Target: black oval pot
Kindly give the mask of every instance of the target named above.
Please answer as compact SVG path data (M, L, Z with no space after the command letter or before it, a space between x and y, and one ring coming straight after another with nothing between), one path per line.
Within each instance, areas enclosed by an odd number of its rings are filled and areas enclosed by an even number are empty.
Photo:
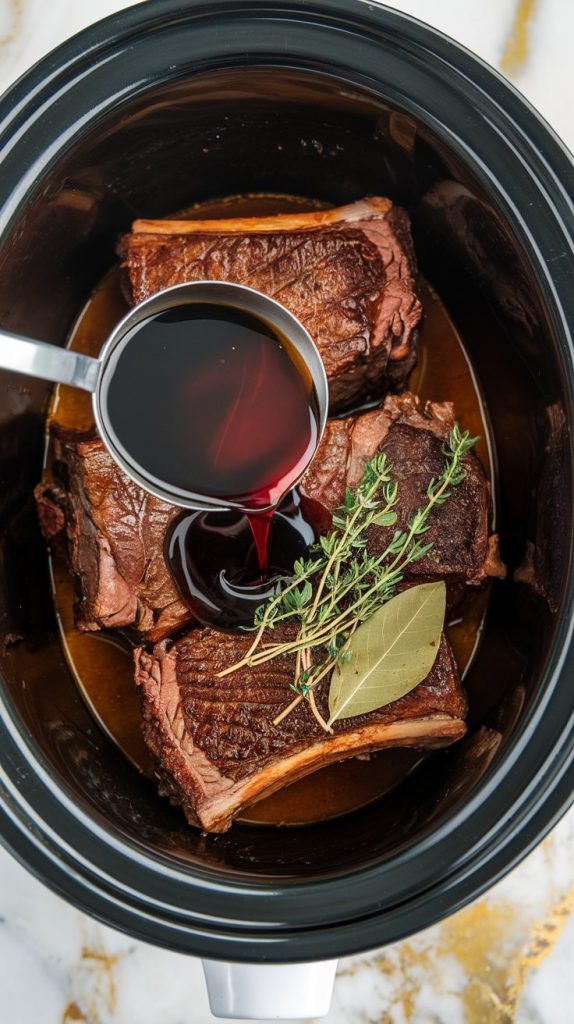
M124 760L90 718L70 675L57 640L45 556L29 494L40 474L48 386L6 374L0 377L0 623L3 635L0 743L0 833L12 852L45 883L101 920L151 942L216 959L287 961L327 958L394 941L461 907L515 865L551 827L572 800L574 735L571 445L574 301L572 248L574 176L568 155L540 118L501 77L443 35L394 11L348 0L153 1L96 24L46 57L7 93L1 104L0 319L5 328L61 344L92 287L115 259L114 244L135 216L161 216L197 200L244 191L291 192L339 203L370 193L388 194L410 210L421 270L438 290L467 340L490 414L498 468L498 517L510 578L496 587L485 635L469 676L471 735L483 725L493 731L462 749L435 753L423 770L378 804L330 825L284 831L236 826L225 836L205 837L193 831ZM530 541L536 545L539 596L511 578Z

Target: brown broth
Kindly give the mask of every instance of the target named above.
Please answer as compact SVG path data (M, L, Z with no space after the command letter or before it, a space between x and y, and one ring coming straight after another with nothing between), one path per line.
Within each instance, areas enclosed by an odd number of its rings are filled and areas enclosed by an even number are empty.
M66 657L83 697L97 721L139 771L153 779L153 763L141 733L138 697L134 683L129 643L114 634L81 634L73 624L73 585L65 566L54 557L52 561L54 600ZM264 799L246 811L239 821L271 825L298 825L334 818L372 802L400 784L425 755L411 749L381 751L365 759L353 759L329 766ZM408 386L424 400L453 401L462 426L481 438L476 449L488 473L492 464L487 428L479 389L460 336L436 293L422 280L419 291L424 309L418 360ZM129 308L121 288L121 271L115 266L94 291L77 320L70 342L71 349L96 356L106 338ZM190 218L273 215L292 211L307 212L323 205L296 197L268 195L253 195L219 200L190 208L184 215ZM468 597L463 617L448 625L447 632L461 673L468 668L478 645L489 596L487 588ZM50 417L69 429L86 430L93 426L90 394L61 385L56 391ZM49 474L50 452L46 464Z

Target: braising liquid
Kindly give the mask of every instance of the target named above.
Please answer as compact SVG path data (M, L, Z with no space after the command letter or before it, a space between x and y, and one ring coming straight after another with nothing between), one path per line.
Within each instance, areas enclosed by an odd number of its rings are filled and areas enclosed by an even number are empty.
M78 632L73 623L73 585L65 566L53 558L54 598L66 657L81 692L98 723L136 767L153 781L153 763L142 738L138 700L129 645L115 634ZM369 761L354 759L331 765L270 796L246 810L240 820L269 825L295 825L329 819L359 808L399 786L421 758L420 752L408 749L389 749L372 755ZM462 426L481 436L477 451L488 473L491 463L481 396L461 339L438 296L422 281L420 290L424 311L417 364L408 384L424 400L453 400ZM104 340L128 310L121 288L120 271L116 268L100 283L78 319L71 341L71 349L97 357ZM316 209L318 205L292 196L241 196L202 205L188 215L198 217L255 216ZM461 673L469 664L476 649L488 601L488 589L468 595L463 616L446 628ZM93 425L90 394L63 385L57 389L51 417L68 429L89 430Z
M252 624L256 608L275 594L282 578L290 574L297 558L306 557L310 547L317 538L313 527L301 511L301 498L294 488L271 515L244 515L237 511L186 511L173 523L166 538L165 557L183 599L197 620L220 629L232 631ZM263 520L265 530L257 534L257 528Z

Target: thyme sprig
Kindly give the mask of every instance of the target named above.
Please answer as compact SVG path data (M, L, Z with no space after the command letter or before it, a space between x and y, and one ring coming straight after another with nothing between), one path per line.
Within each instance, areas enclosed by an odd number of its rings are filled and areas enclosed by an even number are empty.
M255 637L244 658L218 674L224 676L247 666L259 665L288 654L296 654L295 678L290 685L296 696L274 721L276 725L303 700L307 700L313 713L325 729L331 730L321 717L315 702L314 691L336 666L344 664L352 657L351 642L355 629L393 596L409 565L425 557L433 545L424 538L430 527L429 519L434 509L444 504L465 477L464 457L477 441L455 424L443 450L445 458L443 472L428 483L426 504L415 512L406 528L396 530L380 555L370 555L367 546L367 533L373 527L390 528L397 522L398 487L385 453L378 454L366 465L362 479L355 490L347 489L343 506L333 517L333 529L312 547L309 558L295 561L293 576L273 598L257 609L254 625ZM291 638L286 640L267 639L280 623L290 626Z

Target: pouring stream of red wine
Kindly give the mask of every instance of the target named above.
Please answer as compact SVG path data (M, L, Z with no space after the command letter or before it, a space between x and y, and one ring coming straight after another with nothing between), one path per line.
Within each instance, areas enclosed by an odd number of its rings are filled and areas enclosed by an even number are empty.
M278 516L273 514L301 475L316 450L319 432L319 412L311 373L289 341L263 321L238 309L197 302L166 311L138 325L138 345L127 345L120 356L109 391L108 410L118 438L135 463L170 486L229 503L229 511L183 513L169 532L166 543L167 559L183 597L200 620L229 629L251 620L255 608L273 592L278 577L290 572L294 562L315 538L302 521L296 497L289 500L297 506Z

